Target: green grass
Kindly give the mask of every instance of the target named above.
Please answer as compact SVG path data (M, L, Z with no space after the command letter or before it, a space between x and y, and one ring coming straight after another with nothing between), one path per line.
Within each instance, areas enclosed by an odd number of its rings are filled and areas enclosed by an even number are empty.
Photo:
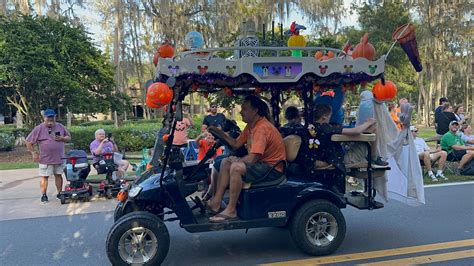
M38 163L32 162L21 162L19 163L0 163L0 170L5 170L18 169L37 168L38 168Z
M427 175L426 173L424 176L424 183L425 185L432 184L451 183L456 182L463 182L474 181L474 176L457 175L453 175L447 174L445 171L444 175L449 179L446 181L445 181L441 179L437 182L433 182Z
M434 128L418 128L418 137L423 138L423 139L431 137L436 136L436 133Z

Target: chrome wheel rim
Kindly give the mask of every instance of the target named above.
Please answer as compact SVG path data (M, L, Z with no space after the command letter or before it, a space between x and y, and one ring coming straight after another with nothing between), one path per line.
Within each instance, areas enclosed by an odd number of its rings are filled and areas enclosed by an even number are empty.
M146 228L142 227L134 227L125 232L122 236L119 241L119 254L122 260L130 264L142 264L146 263L152 259L156 254L158 246L158 242L157 238L154 233L150 230Z
M325 212L319 212L312 215L308 220L305 227L306 231L306 236L310 243L314 245L319 247L326 246L332 243L336 237L338 232L338 226L337 222L335 218L332 214Z

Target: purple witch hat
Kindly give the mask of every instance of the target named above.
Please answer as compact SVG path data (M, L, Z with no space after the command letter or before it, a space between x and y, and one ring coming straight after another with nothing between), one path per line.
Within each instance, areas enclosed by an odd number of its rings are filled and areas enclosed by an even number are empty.
M422 72L422 66L421 61L418 50L415 32L415 26L410 23L401 26L396 29L392 35L393 40L398 41L407 55L411 63L414 67L417 72Z

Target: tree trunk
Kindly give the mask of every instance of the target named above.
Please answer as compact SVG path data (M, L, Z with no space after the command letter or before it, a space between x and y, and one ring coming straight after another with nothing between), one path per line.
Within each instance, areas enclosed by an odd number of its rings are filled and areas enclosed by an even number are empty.
M116 67L115 79L116 85L116 90L118 93L123 92L122 75L121 63L120 58L120 54L122 35L122 0L116 0L115 5L116 9L115 11L116 19L114 39L114 63ZM114 112L114 121L115 127L120 127L123 123L122 119L115 109Z
M67 126L69 129L72 125L72 114L69 109L70 108L66 108L67 112Z

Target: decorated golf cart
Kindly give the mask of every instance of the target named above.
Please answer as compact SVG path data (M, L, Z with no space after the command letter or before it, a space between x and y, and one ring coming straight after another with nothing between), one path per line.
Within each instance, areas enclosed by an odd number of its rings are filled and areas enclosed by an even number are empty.
M238 97L252 94L269 96L275 125L279 125L281 102L291 94L297 94L304 103L304 118L307 126L312 119L315 94L338 89L349 91L374 80L381 80L383 89L385 54L374 60L374 53L370 54L370 49L357 51L362 56L354 55L350 56L347 49L339 49L315 47L274 47L256 46L256 42L241 40L235 47L203 49L193 49L168 58L158 58L154 83L148 88L147 99L148 106L158 108L167 105L163 126L158 133L151 162L152 168L142 174L132 187L118 194L119 203L114 214L114 224L107 237L107 254L113 265L142 264L156 265L162 263L168 252L170 239L165 222L178 221L180 226L190 233L200 232L258 228L263 227L288 226L295 243L301 250L310 255L327 255L335 251L343 242L346 230L345 220L340 210L348 205L367 210L382 208L383 204L375 200L374 179L383 176L391 167L372 167L370 143L376 139L375 134L364 134L353 137L334 135L332 140L338 142L361 142L368 146L368 162L347 168L347 173L365 180L364 191L346 192L345 174L332 167L299 166L294 162L304 142L300 137L290 136L284 139L287 160L284 175L278 180L253 184L246 184L240 195L237 210L239 219L220 223L212 223L200 198L193 195L198 189L198 183L209 177L210 159L219 147L226 142L220 138L201 161L184 161L180 149L174 148L172 144L177 122L183 118L181 107L186 96L192 93L208 94L223 90L228 97ZM217 55L223 51L232 51L235 56L223 58ZM199 42L201 37L194 32L190 37L191 43ZM294 34L298 28L293 26Z

